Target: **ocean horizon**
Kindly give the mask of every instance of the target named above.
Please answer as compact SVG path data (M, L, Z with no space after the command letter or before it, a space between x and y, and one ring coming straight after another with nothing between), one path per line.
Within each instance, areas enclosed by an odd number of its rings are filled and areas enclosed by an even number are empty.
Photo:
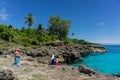
M120 60L119 62L120 58L120 45L103 45L107 50L107 52L102 54L96 53L92 53L86 57L84 57L83 61L78 61L77 63L71 64L69 65L74 66L79 66L83 64L84 64L89 68L91 68L95 70L96 71L100 72L104 74L118 74L120 71Z

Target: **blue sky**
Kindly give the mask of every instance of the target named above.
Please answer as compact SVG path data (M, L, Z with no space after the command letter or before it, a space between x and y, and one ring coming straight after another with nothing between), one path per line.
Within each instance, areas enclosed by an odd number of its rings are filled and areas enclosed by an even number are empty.
M36 22L36 24L32 26L36 28L37 24L42 23L44 28L47 28L48 21L50 16L54 16L59 15L61 16L61 19L67 19L71 20L71 25L69 33L69 37L74 38L83 39L87 41L95 42L99 43L103 43L120 44L120 0L0 0L0 23L6 24L8 25L10 24L19 29L23 26L27 27L28 26L24 24L24 18L28 13L32 13L35 18ZM71 36L72 31L73 32L76 34L73 36Z

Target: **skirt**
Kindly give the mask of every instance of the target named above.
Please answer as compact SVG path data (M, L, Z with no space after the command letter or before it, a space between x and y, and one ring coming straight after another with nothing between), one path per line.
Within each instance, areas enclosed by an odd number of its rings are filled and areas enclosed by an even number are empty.
M13 67L14 66L20 66L20 62L21 60L20 56L15 56L14 61Z

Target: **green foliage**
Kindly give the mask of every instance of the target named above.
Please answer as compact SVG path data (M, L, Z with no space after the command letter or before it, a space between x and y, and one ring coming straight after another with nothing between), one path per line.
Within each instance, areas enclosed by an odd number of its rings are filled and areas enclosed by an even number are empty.
M29 27L29 28L24 29L26 28L23 25L19 31L19 29L15 29L14 26L10 25L6 26L8 25L0 24L0 39L5 40L3 41L8 41L13 43L20 44L26 47L27 46L47 44L53 44L54 42L55 41L59 39L63 41L65 45L66 44L70 44L70 45L74 44L78 44L85 45L83 44L91 45L92 43L84 41L85 40L71 39L67 37L69 31L70 25L70 20L63 20L59 17L61 16L51 16L48 22L48 28L46 29L43 28L42 24L37 24L39 25L35 28L30 28L30 25L31 27L34 22L34 19L32 15L33 14L28 14L25 18L25 23L27 23ZM74 33L72 33L72 36L74 36ZM1 49L3 47L1 46L0 46Z
M22 25L21 32L24 32L25 31L25 27L23 26Z
M73 41L71 39L67 38L66 37L63 41L64 44L68 44L72 45L73 43Z
M87 45L93 45L93 43L89 42L86 41L81 39L81 40L76 39L72 39L72 41L74 44Z
M66 38L70 27L70 20L62 20L61 21L60 16L51 16L48 22L49 24L48 25L48 29L47 29L49 34L52 35L57 35L60 40L63 40L61 39Z
M9 25L8 28L13 28L13 26L11 25Z
M41 37L42 35L42 30L43 32L42 24L39 24L37 28L36 33L40 35Z
M42 29L42 24L39 24L36 30L37 38L39 42L39 45L41 41L42 43L43 39L43 36L46 34L43 28Z
M32 46L27 46L26 48L29 52L32 48Z
M4 49L4 45L0 45L0 50Z
M4 25L1 24L0 27L0 33L1 31L0 38L1 38L6 41L11 41L11 40L13 37L12 31L12 27Z

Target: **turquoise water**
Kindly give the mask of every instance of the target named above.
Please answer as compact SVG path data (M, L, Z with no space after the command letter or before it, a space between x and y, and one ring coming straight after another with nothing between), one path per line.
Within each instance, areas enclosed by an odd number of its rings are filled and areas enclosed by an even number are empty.
M81 64L85 64L88 66L86 67L93 68L95 70L104 74L116 74L120 72L120 45L105 45L106 49L107 47L108 52L104 54L98 54L100 55L96 54L92 53L92 54L84 58L83 61L78 62L70 65L73 66L80 66Z

